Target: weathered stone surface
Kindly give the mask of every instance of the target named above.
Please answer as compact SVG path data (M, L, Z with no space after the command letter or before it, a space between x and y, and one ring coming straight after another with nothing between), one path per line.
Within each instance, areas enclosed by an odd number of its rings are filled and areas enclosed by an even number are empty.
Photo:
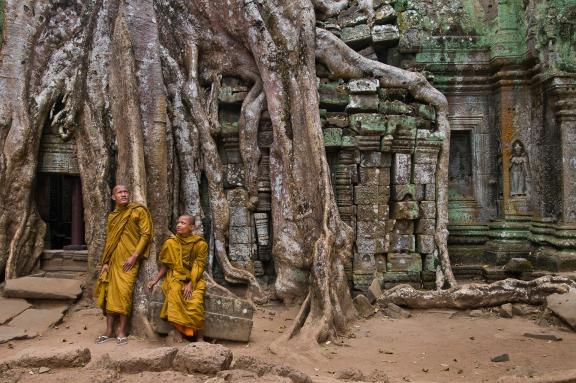
M435 219L420 219L416 222L415 229L415 234L430 235L434 235L435 233L436 221Z
M428 163L415 163L414 166L413 182L420 184L427 184L435 182L435 178L436 164Z
M432 235L416 235L416 251L422 254L426 254L433 253L435 248L435 243L434 236Z
M367 297L370 303L373 304L377 299L379 297L382 295L382 291L380 282L379 280L375 278L372 282L367 291Z
M413 201L417 201L423 198L423 185L408 183L410 184L401 184L392 186L392 194L391 196L394 201L402 201L406 199Z
M387 130L388 123L386 119L382 114L376 113L358 113L350 115L350 127L357 131L359 133L365 135L381 135L386 134Z
M436 217L436 205L435 201L421 201L419 204L420 214L420 218L423 219L435 219Z
M328 112L327 115L327 121L331 126L339 128L345 128L349 126L350 122L347 113L337 112Z
M26 301L22 299L9 299L0 297L0 325L5 323L13 318L27 309L32 306Z
M174 347L161 347L128 352L108 354L104 354L96 363L97 367L110 369L126 373L137 373L145 371L163 371L171 369L173 361L178 349Z
M211 294L206 294L205 299L205 322L204 335L211 338L247 342L250 336L253 324L252 318L253 316L253 307L248 302L238 298L224 297Z
M398 28L394 25L375 25L372 29L371 33L373 43L381 47L391 47L397 45L400 37Z
M193 343L185 346L179 349L173 361L173 367L175 370L187 373L194 373L215 374L220 371L228 369L232 361L232 351L221 345L206 343Z
M348 84L348 88L351 94L374 94L378 93L379 83L378 79L359 79L357 80L351 80Z
M514 315L521 316L536 315L540 313L540 307L538 307L526 304L513 304L512 310L513 314Z
M413 220L419 218L419 211L418 202L414 201L403 201L399 202L394 202L393 209L392 218L399 220L401 219L406 220Z
M392 233L390 236L390 251L397 253L406 252L411 252L415 251L415 236L410 234L403 235L405 234Z
M503 268L505 271L512 272L519 272L517 273L531 271L535 268L534 267L530 261L529 261L525 258L511 258L506 264Z
M47 278L27 277L6 280L4 291L4 296L12 298L39 299L71 300L77 298L82 292L81 281L70 279Z
M375 314L374 308L367 297L361 294L354 297L353 302L356 309L361 317L366 318L367 318Z
M41 335L47 331L48 329L61 321L68 307L66 306L58 306L58 307L39 309L29 309L23 312L11 320L6 326L16 328L25 329L30 337Z
M63 367L67 368L76 367L81 367L87 364L91 359L91 354L89 349L76 346L68 345L59 345L52 347L35 347L22 350L12 358L0 362L0 371L6 368L21 367L43 367L56 368Z
M350 97L350 101L346 107L346 111L351 113L358 112L365 113L378 111L378 98L377 94L351 94Z
M397 305L393 303L388 303L386 307L384 308L383 309L383 313L388 316L395 319L406 319L411 317L411 312L405 309L404 309Z
M29 337L28 333L26 329L18 328L7 326L0 326L0 344L8 342L12 340L25 339Z
M394 100L396 101L381 101L378 108L379 112L388 115L393 114L391 115L404 114L412 114L413 112L412 107L400 101Z
M411 158L410 154L399 153L395 153L394 157L393 178L394 184L406 184L410 183L411 173Z
M505 318L512 318L513 316L513 308L512 304L508 303L500 306L500 315Z
M246 356L242 355L235 360L234 367L236 369L240 369L253 372L260 376L267 374L272 374L289 378L294 383L312 383L312 379L307 375L289 366L281 364L274 364L262 361L251 356Z
M374 23L377 24L386 24L393 23L396 19L396 12L392 6L388 4L385 4L379 8L376 12L374 16Z
M422 271L422 260L420 254L414 253L389 253L387 257L387 270L391 272L407 272L416 273Z
M342 32L341 37L344 42L348 45L354 48L357 48L368 45L371 41L371 31L369 26L365 24L361 24L353 27L348 27L342 28Z
M571 326L576 331L576 292L572 290L564 294L554 294L550 295L546 298L547 308Z
M342 129L338 128L325 128L327 129L323 129L323 138L325 147L340 147L342 144Z
M323 83L319 84L318 89L320 101L320 107L325 108L343 110L349 101L349 95L347 87L345 85L338 82L331 82L329 83Z

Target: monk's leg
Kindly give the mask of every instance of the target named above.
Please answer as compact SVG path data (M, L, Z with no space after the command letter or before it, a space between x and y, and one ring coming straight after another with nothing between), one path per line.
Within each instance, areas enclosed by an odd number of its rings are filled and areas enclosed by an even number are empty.
M129 318L128 316L122 315L120 313L119 317L119 321L118 338L123 338L127 337L127 329Z
M114 335L114 324L116 316L116 314L111 313L107 313L106 317L107 321L107 326L105 334L106 337L113 337Z

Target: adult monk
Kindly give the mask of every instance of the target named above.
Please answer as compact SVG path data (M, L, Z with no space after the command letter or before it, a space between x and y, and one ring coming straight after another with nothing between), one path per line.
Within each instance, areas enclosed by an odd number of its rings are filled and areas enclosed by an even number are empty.
M116 336L117 345L127 345L127 334L128 320L131 313L133 288L136 280L139 268L139 259L148 257L150 240L153 235L152 219L149 210L142 204L130 202L130 193L127 187L123 185L116 185L112 191L112 199L115 203L115 209L108 215L107 234L105 246L101 261L101 269L95 292L95 296L98 306L102 308L107 318L107 326L105 334L97 337L97 343L103 343L114 339L114 327L116 319L120 320Z
M176 227L176 234L168 238L163 245L159 257L161 267L154 280L148 282L148 288L152 289L157 282L166 274L166 278L162 284L162 288L165 298L160 317L171 322L180 333L189 337L195 335L197 340L202 340L202 330L204 326L204 295L206 288L206 284L203 274L208 252L208 246L202 237L193 234L196 224L195 219L187 214L179 217Z

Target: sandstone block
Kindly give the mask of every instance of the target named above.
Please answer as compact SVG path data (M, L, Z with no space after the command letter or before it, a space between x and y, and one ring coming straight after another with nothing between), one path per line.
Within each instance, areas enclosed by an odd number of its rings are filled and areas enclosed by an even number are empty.
M373 222L379 220L379 205L376 203L371 203L373 204L357 205L357 217L359 221Z
M25 300L21 299L9 299L0 297L0 325L5 323L32 306Z
M4 296L10 298L39 299L69 300L73 300L82 294L81 281L70 279L51 278L31 277L24 277L7 280L4 289Z
M351 94L375 94L378 92L379 84L379 79L373 79L369 78L367 79L363 79L351 80L348 84L348 88Z
M398 100L392 101L381 101L378 108L379 112L388 115L409 115L414 112L412 107Z
M30 337L44 334L48 329L61 321L68 306L58 306L58 307L39 309L29 309L23 312L11 320L7 326L18 328L25 329Z
M382 114L376 113L358 113L350 115L350 127L355 130L359 133L365 135L381 135L386 134L388 124L386 118Z
M341 38L345 43L353 48L359 48L368 45L371 41L371 33L370 28L367 24L363 24L352 27L346 27L342 29Z
M8 342L12 340L25 339L29 337L29 335L26 329L18 328L7 326L0 326L0 344Z
M547 308L551 310L555 314L571 326L576 331L576 292L572 290L563 294L554 294L550 295L546 298Z
M376 25L373 27L371 32L372 36L372 40L375 45L382 47L392 47L398 44L400 36L398 28L394 25L384 24L386 25Z
M435 201L421 201L419 205L420 213L420 218L423 219L435 219L436 217L436 205Z
M367 297L361 294L358 294L353 300L354 305L360 316L364 318L367 318L374 315L375 312L373 307Z
M394 201L403 201L406 199L410 201L417 201L423 199L423 186L418 184L414 184L410 183L411 184L401 184L392 186L392 192L391 196Z
M429 235L433 235L435 234L436 220L434 219L420 219L416 222L415 233L418 234Z
M206 343L193 343L185 346L179 349L173 361L173 368L177 371L188 373L192 373L215 374L220 371L229 369L233 356L231 350L221 345Z
M430 184L435 182L436 164L427 163L429 164L414 164L414 170L413 179L414 183L421 184Z
M229 253L229 257L231 261L247 261L253 259L253 255L255 250L254 245L250 244L230 244Z
M393 24L397 18L396 12L392 6L388 4L385 4L379 8L376 12L374 16L374 24Z
M330 126L338 128L345 128L349 126L350 122L349 123L349 118L347 113L339 112L328 112L327 115L327 122L328 122Z
M69 346L59 344L52 347L35 347L22 350L13 357L3 362L9 367L37 367L60 368L82 367L88 363L91 359L91 354L88 348L69 345Z
M390 251L397 252L413 252L415 249L415 239L414 235L405 235L393 233L390 236Z
M342 129L338 128L325 128L327 129L323 129L323 138L325 147L340 147L342 144Z
M205 326L204 333L207 337L228 340L245 342L249 341L253 324L253 308L248 302L238 298L217 296L212 294L206 294L205 299Z
M436 111L434 107L430 105L422 104L416 104L415 103L414 108L416 112L416 115L430 121L435 121L436 119Z
M394 202L392 215L395 220L404 219L409 220L418 219L419 215L419 211L418 202L414 201L402 201L400 202Z
M391 272L405 272L418 273L422 271L422 259L420 254L414 253L389 253L387 259L387 270Z
M422 148L418 148L415 150L414 157L414 163L417 164L436 164L438 159L438 150L423 150Z
M393 174L393 181L395 185L402 184L406 184L410 183L411 175L411 155L403 153L397 153L394 155Z
M354 204L361 205L378 204L380 200L379 191L378 186L369 185L367 186L359 185L361 186L354 186Z
M320 103L320 107L325 108L341 110L348 104L349 100L349 95L346 86L337 82L333 82L331 83L321 83L318 87L319 98Z
M142 349L137 351L111 354L105 354L95 363L101 368L105 368L115 370L121 372L134 374L146 371L163 371L170 370L175 356L178 351L176 347L158 347L160 348Z
M229 239L230 243L237 244L250 244L254 243L253 227L248 226L230 226L229 231Z
M377 298L381 296L383 292L382 291L380 281L376 278L375 278L368 289L367 293L367 297L370 303L373 304L377 299Z
M435 201L436 199L436 194L435 183L424 184L424 200L429 201Z
M234 368L253 372L260 376L271 374L289 378L294 383L312 383L312 379L305 374L289 366L281 364L275 364L263 361L251 356L241 355L235 361Z
M433 253L435 248L435 244L434 237L433 235L416 235L416 251L422 254L426 254Z

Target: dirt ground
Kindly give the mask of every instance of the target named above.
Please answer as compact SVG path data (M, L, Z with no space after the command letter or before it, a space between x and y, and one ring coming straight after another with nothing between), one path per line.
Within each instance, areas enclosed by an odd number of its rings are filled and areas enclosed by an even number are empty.
M519 317L505 319L492 315L485 317L471 317L467 313L444 310L412 311L412 317L407 319L390 319L378 313L370 319L360 320L354 324L349 335L341 339L341 344L330 343L320 345L315 351L273 355L268 347L291 323L296 314L297 308L286 308L280 305L269 305L256 310L251 340L248 344L227 342L219 342L233 350L234 356L251 355L271 362L288 364L308 374L317 382L328 382L346 368L356 368L369 376L375 369L389 376L392 382L417 381L452 382L494 382L502 375L538 375L576 367L576 333L562 327L538 325L534 319ZM166 345L163 340L154 342L131 337L128 346L117 346L112 342L100 345L94 344L94 339L104 330L105 322L100 310L79 305L71 308L63 322L40 337L29 340L14 341L0 345L0 361L25 348L61 344L72 344L90 347L93 361L106 353L120 353ZM41 380L36 371L31 370L21 381L66 382L66 371L53 371L43 374ZM525 336L526 333L554 335L562 340L555 341L536 339ZM492 362L490 358L507 353L510 361L504 362ZM146 379L137 379L145 383Z

